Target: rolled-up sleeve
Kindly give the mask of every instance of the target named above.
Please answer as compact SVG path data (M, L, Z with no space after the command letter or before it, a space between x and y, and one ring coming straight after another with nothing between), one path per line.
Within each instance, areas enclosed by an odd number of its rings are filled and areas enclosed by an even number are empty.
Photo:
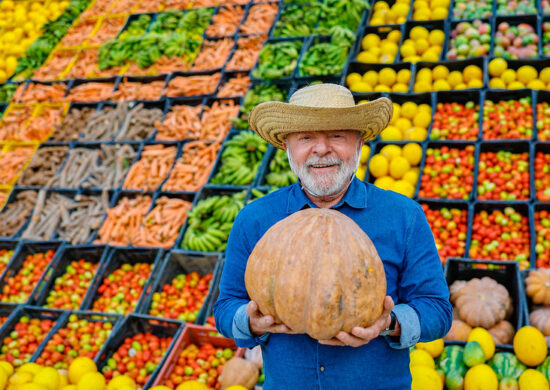
M419 338L415 341L427 342L444 337L450 329L452 321L452 306L449 300L449 292L431 229L421 207L416 205L406 237L406 245L403 266L398 288L399 302L409 306L417 313L420 329ZM410 322L405 321L401 326L403 332L410 335L414 334L416 325L414 321ZM412 329L407 329L408 325Z

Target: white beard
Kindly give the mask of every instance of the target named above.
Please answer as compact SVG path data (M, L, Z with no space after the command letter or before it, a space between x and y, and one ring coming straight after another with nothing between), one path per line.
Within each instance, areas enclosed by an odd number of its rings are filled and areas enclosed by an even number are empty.
M349 183L353 178L359 166L361 149L358 149L353 158L347 161L342 160L336 156L332 157L321 157L313 156L309 157L303 165L297 166L292 158L290 148L287 144L287 155L291 169L300 180L302 186L312 195L318 197L322 197L339 194ZM338 165L338 170L334 173L322 173L310 174L309 167L317 164ZM362 139L359 141L362 143Z

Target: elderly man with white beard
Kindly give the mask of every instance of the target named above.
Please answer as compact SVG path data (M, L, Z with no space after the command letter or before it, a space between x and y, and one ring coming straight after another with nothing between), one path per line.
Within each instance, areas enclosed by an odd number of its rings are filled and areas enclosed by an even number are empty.
M411 389L408 348L420 341L429 341L443 337L451 329L452 307L449 301L449 293L431 230L419 204L397 193L380 189L355 177L363 143L376 137L391 120L392 103L384 97L356 107L351 91L341 86L332 84L320 84L297 90L287 103L268 102L258 105L250 115L250 125L255 132L275 147L286 150L291 168L299 179L298 183L275 191L247 205L237 216L228 241L225 263L220 284L220 292L214 308L217 329L224 335L234 339L238 346L251 348L261 344L265 377L264 390L294 389L298 390L323 389L353 390L358 389ZM249 299L244 280L247 260L257 242L271 226L292 214L307 207L332 208L350 217L371 239L383 263L387 284L387 294L381 316L368 328L354 327L350 333L340 332L331 340L316 340L305 334L296 334L284 324L277 324L272 316L260 313L257 303Z

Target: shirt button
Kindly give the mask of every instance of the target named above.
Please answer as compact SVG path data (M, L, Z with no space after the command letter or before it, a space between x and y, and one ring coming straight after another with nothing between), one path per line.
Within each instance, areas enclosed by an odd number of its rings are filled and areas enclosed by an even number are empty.
M324 372L325 369L324 366L320 366L320 371L323 372Z

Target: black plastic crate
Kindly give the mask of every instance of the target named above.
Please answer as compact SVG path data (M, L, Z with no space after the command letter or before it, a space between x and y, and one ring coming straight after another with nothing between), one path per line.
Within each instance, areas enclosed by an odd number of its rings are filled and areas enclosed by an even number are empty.
M494 19L484 18L480 19L477 19L473 21L453 21L448 25L447 44L444 52L447 54L442 57L451 60L456 60L480 56L489 56L494 45L494 41L491 37L494 30ZM468 53L458 53L459 47L456 47L454 53L452 48L453 32L459 27L464 26L463 23L467 23L477 30L481 27L475 25L479 23L487 24L489 27L489 31L484 34L480 34L479 40L480 46L487 44L489 47L485 46L481 49L478 49L478 52L470 52L472 48L468 47ZM458 56L462 56L464 58L458 58Z
M426 28L430 32L434 30L438 30L442 31L445 35L445 39L441 47L441 52L439 56L438 60L443 60L445 57L447 42L449 38L447 37L446 24L444 20L422 21L414 21L410 20L405 23L404 32L402 37L401 44L410 39L410 31L415 27L420 26ZM395 59L399 62L404 61L404 59L401 54L399 49L397 54ZM401 46L400 44L399 48L400 50Z
M152 284L151 291L142 302L141 306L138 310L139 313L151 315L150 312L154 293L160 293L166 284L170 284L175 277L180 274L188 274L192 272L197 272L202 276L212 272L212 278L203 304L194 320L189 319L185 322L193 322L199 324L205 323L206 315L206 310L212 298L212 292L219 281L221 264L221 258L220 254L212 253L197 253L178 250L174 250L166 255L156 279ZM185 321L179 319L175 320Z
M391 31L398 31L400 34L400 40L396 43L399 48L404 39L403 32L405 24L401 25L402 26L397 25L381 26L372 26L368 25L360 30L356 44L351 55L352 61L363 62L358 59L358 55L365 49L363 46L362 42L365 37L370 34L375 34L379 36L381 41L387 38ZM397 53L393 61L388 64L397 62L399 57L399 53Z
M534 261L534 267L539 268L546 268L550 263L550 257L548 261L545 261L539 257L548 257L549 253L548 248L545 248L543 244L537 242L537 233L542 232L538 229L542 228L546 230L549 229L539 221L537 221L537 215L541 212L550 212L550 203L536 203L532 206L533 210L533 225L531 231L532 234L531 239L531 253L533 253Z
M512 262L480 261L465 259L454 259L452 258L447 261L445 268L445 274L448 285L451 286L454 281L468 281L474 278L490 277L500 284L504 286L509 293L512 300L513 312L509 320L516 330L525 325L524 316L524 305L523 292L519 270L516 263Z
M97 274L92 285L89 289L81 306L82 310L91 311L98 311L92 307L94 303L101 295L98 290L105 280L116 270L127 264L133 265L137 263L148 263L152 266L149 276L142 287L142 291L136 304L133 308L129 308L129 313L134 312L139 307L145 296L150 291L151 285L151 281L155 279L162 256L162 251L154 249L144 249L134 248L130 249L120 248L114 248L109 254L103 265L101 272ZM123 313L114 313L117 314L125 314Z
M427 62L421 61L416 63L414 75L411 77L412 81L411 81L413 89L416 82L417 76L421 69L426 68L433 70L437 66L445 66L450 72L455 71L459 71L462 73L467 66L472 65L477 66L481 71L481 80L483 83L483 85L478 87L473 88L469 87L464 90L478 90L484 88L485 84L483 80L484 74L486 74L487 70L486 58L482 57L476 57L463 60L448 61L434 62ZM463 84L467 84L465 79ZM432 87L433 90L433 84Z
M494 27L492 37L492 41L494 42L496 37L496 33L498 30L501 23L506 23L511 26L517 26L520 24L528 24L533 28L533 32L537 35L538 39L534 44L535 48L534 56L531 58L537 58L542 56L541 43L542 38L540 32L538 21L538 17L535 15L525 15L503 16L496 16L494 23ZM508 58L507 52L500 53L497 48L496 43L494 43L491 52L491 57L499 56L503 56L504 58ZM526 46L528 45L522 42L522 47Z
M17 238L26 228L29 222L36 204L36 200L38 197L38 191L30 189L15 187L10 193L4 205L0 207L0 224L2 232L0 232L0 237L5 238ZM17 202L21 202L20 198L25 197L28 195L32 195L33 191L36 195L32 208L26 210L22 209L21 203L18 203L17 208L13 208L8 217L6 215L7 211L11 206ZM20 215L24 215L23 211L27 211L28 215L22 217L18 224L15 223L13 218L15 214ZM11 231L14 234L8 235ZM10 226L6 226L5 224L10 224Z
M466 140L452 139L441 139L439 132L434 133L433 122L427 138L433 141L439 140L444 141L458 141L473 142L481 139L481 132L483 120L482 102L481 93L480 91L445 91L435 93L434 98L434 104L432 108L432 117L435 116L439 104L452 103L457 103L465 105L469 102L472 102L478 106L476 123L478 128L476 136Z
M550 124L549 119L548 110L550 110L550 91L538 91L536 94L536 100L534 103L534 123L536 134L536 140L543 142L550 142ZM546 109L542 106L544 104L548 105ZM539 116L543 119L541 122ZM539 108L539 104L541 105Z
M67 267L74 261L84 259L88 262L94 263L98 265L98 267L93 274L94 276L100 274L106 258L108 254L107 247L102 245L100 246L66 246L62 248L59 254L59 260L54 264L49 267L51 274L49 279L45 284L43 289L38 293L34 299L35 306L45 306L47 303L47 299L55 286L57 279L64 275L67 271ZM88 288L92 287L95 278L91 278ZM85 295L84 295L77 309L81 307L84 301Z
M355 61L351 61L347 69L346 76L352 73L358 73L362 76L368 71L374 71L378 73L385 68L389 68L393 69L396 73L403 69L408 69L411 73L410 79L408 87L408 91L403 93L410 92L413 84L412 83L414 79L413 74L413 68L411 63L380 64L368 63L363 63ZM352 91L354 96L361 96L365 93ZM376 91L376 87L381 85L380 83L374 88L374 92L391 92L389 91Z
M179 321L165 320L160 322L152 317L134 314L131 314L125 317L115 332L113 332L99 353L94 360L101 372L109 365L109 360L118 349L123 344L125 339L136 335L142 333L150 332L156 336L164 338L168 337L172 338L169 347L156 367L151 374L143 388L149 388L160 371L169 353L174 347L177 340L183 330L183 326Z

